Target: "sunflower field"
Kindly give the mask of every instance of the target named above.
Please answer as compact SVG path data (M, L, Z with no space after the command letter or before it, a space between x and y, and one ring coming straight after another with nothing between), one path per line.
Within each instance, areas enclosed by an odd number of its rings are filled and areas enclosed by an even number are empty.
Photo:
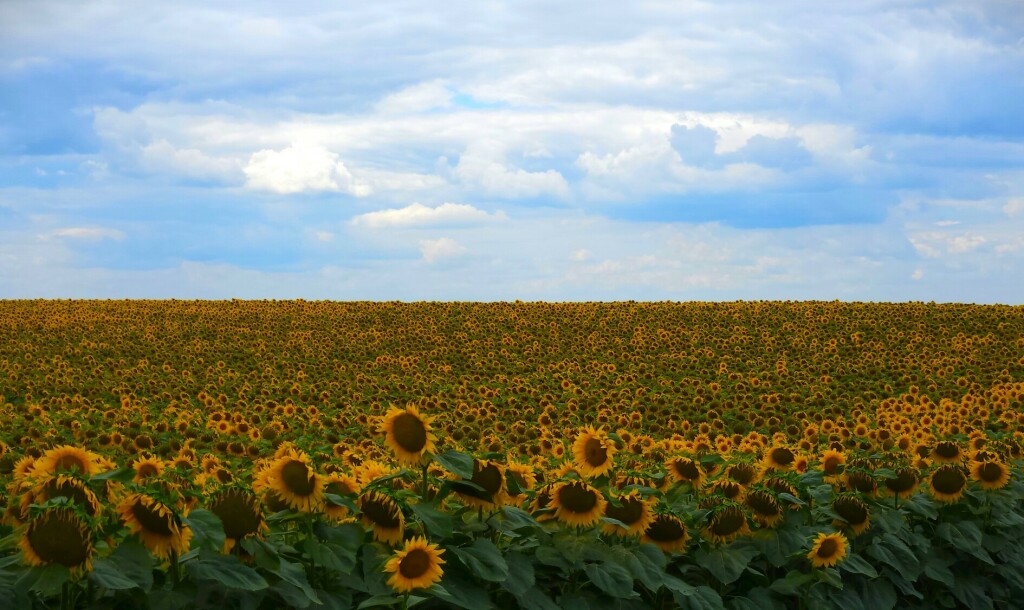
M1006 608L1024 599L1024 307L820 302L663 303L347 303L291 301L0 301L0 608L423 608L559 610L670 608L760 610L775 608Z

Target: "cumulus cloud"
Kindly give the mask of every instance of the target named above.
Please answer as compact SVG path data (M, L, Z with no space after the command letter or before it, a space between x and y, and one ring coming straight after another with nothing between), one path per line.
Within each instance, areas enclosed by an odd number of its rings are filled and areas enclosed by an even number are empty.
M1014 198L1009 200L1008 200L1002 209L1005 214L1012 217L1024 214L1024 198Z
M373 228L403 227L477 223L497 219L504 218L504 214L500 213L492 215L471 205L446 202L434 207L429 207L417 202L403 208L387 209L358 215L352 219L351 224Z
M443 259L451 258L459 256L465 253L467 249L452 238L443 237L438 239L428 240L423 240L419 242L422 259L427 263L433 263Z
M545 195L557 198L565 198L569 193L569 185L560 172L553 170L531 172L507 164L500 154L488 148L471 144L460 157L458 163L451 172L454 179L471 190L491 197L507 199L532 198Z
M430 81L411 86L386 96L376 106L376 111L385 114L420 112L450 107L452 103L453 94L443 81Z
M241 163L237 159L212 156L194 148L177 148L165 139L160 139L141 147L141 162L148 170L180 175L185 177L230 182L240 181L243 176Z
M343 162L339 160L338 155L321 146L311 145L293 145L279 151L266 149L253 153L244 170L247 179L246 186L255 190L265 190L281 194L290 194L308 191L335 191L344 192L359 197L365 197L371 193L369 186L354 178Z

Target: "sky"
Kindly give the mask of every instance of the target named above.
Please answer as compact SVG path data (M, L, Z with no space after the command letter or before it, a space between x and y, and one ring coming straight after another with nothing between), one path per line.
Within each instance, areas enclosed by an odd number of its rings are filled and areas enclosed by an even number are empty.
M0 298L234 298L368 300L842 300L1024 304L1024 13L1018 0L777 2L659 0L374 2L3 0L0 4Z

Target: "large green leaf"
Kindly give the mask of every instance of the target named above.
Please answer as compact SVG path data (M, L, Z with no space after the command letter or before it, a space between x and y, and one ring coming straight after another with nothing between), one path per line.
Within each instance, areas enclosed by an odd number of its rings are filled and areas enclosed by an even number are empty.
M436 506L430 503L424 503L422 504L413 504L410 508L417 518L422 522L429 533L437 538L446 539L451 537L454 530L454 519L450 514L438 510Z
M269 586L266 580L252 568L243 564L236 558L232 556L208 554L204 554L196 560L186 564L189 573L194 579L199 580L213 581L228 589L237 589L245 591L257 591L265 589Z
M839 563L839 568L843 571L855 574L865 575L868 578L876 578L878 573L873 566L858 554L850 553L844 560Z
M504 583L504 587L515 596L520 596L534 588L535 582L535 572L534 567L530 559L525 554L513 551L506 554L504 558L508 567L508 575Z
M111 590L124 590L136 588L138 585L134 580L123 573L114 561L109 558L100 558L92 562L93 568L88 578L99 587Z
M321 602L310 585L303 567L301 564L290 562L283 559L279 563L279 567L274 573L284 581L294 586L302 592L310 602L318 604Z
M523 610L564 610L560 606L553 601L549 596L540 589L536 588L531 588L520 594L515 595L517 601Z
M707 550L701 549L694 554L694 561L699 565L707 570L719 581L724 584L730 584L737 580L749 564L752 559L760 553L753 545L737 543L729 545L722 545Z
M434 456L434 460L443 467L449 471L465 479L471 479L473 475L473 471L474 459L471 455L450 449L442 453Z
M115 564L121 574L135 583L137 587L148 592L153 586L153 572L154 560L150 553L143 545L131 538L128 538L120 543L108 559Z
M468 547L452 547L448 548L455 553L467 568L475 577L494 582L502 582L507 578L509 569L507 564L496 546L487 539L477 539Z
M469 610L490 610L494 606L486 589L481 586L480 582L464 569L453 563L449 563L446 567L439 587L433 587L429 590L437 597L445 602L450 606L456 606Z
M633 576L623 567L613 562L604 562L602 563L589 563L584 565L584 570L591 582L599 589L612 597L626 599L637 596L633 588Z
M222 550L225 540L225 535L222 520L210 510L198 509L190 512L187 517L182 518L183 522L191 528L193 532L192 547L217 552Z

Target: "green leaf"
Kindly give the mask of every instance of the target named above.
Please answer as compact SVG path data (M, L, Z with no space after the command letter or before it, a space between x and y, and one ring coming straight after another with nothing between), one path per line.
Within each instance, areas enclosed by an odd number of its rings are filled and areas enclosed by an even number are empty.
M298 588L306 597L312 603L320 604L320 600L308 582L307 576L301 564L289 562L281 558L278 569L274 573L284 581Z
M784 596L798 596L802 597L815 577L810 574L794 570L788 573L785 578L773 581L769 586L770 590Z
M733 544L715 547L708 550L700 549L693 555L696 563L707 570L720 582L727 585L738 579L753 558L759 554L758 548L738 542Z
M428 532L437 538L446 539L452 536L454 528L454 519L450 514L439 511L433 504L427 503L421 504L413 504L409 507L416 516L424 525Z
M93 561L93 571L89 574L89 578L99 587L111 590L124 590L136 588L138 585L134 580L123 574L117 565L109 558L101 558Z
M511 506L503 506L501 510L502 519L500 521L502 531L511 531L530 527L530 528L539 526L538 522L527 512L519 508Z
M136 475L135 470L130 467L125 466L102 473L91 476L89 481L113 481L122 483L126 483L132 481Z
M928 495L919 493L914 495L903 504L902 507L912 512L929 520L936 520L938 517L938 509L936 504Z
M655 545L647 543L640 545L634 549L634 554L640 567L635 573L636 578L651 592L657 592L664 584L664 576L667 560L663 551Z
M357 606L357 610L362 610L366 608L370 608L384 606L394 606L399 604L402 602L402 598L394 595L375 595L362 602Z
M517 601L523 610L563 610L562 607L555 603L548 595L538 588L531 588L520 594L515 595Z
M996 565L982 545L983 539L982 531L976 523L969 521L962 521L957 523L946 522L939 525L936 531L940 538L950 543L953 547L970 554L990 565Z
M929 578L950 587L954 585L955 577L949 566L950 564L949 560L936 553L931 553L926 558L924 569L924 574Z
M584 571L596 587L605 593L617 598L627 599L637 595L633 589L633 577L624 567L611 562L589 563L584 565Z
M824 484L809 488L809 492L815 504L822 506L831 504L833 495L833 487L829 484Z
M863 583L863 593L862 597L865 607L871 610L892 610L898 604L898 597L893 585L884 579L874 579L874 580Z
M843 571L855 574L860 574L872 579L878 577L878 572L863 558L859 555L851 553L837 565Z
M456 606L469 610L488 610L494 607L487 590L480 585L479 581L456 563L446 565L440 586L430 589L433 594L450 606Z
M351 498L337 494L325 493L324 496L325 500L333 505L347 508L352 514L357 515L361 513L361 511L356 503Z
M34 568L29 571L33 579L29 590L40 594L45 597L57 595L61 592L61 587L70 579L70 570L62 564L53 563L46 566Z
M719 593L710 587L703 585L699 585L696 589L693 595L687 598L683 606L693 610L725 610L724 603Z
M517 597L523 595L534 587L535 583L535 571L532 563L527 556L515 551L511 551L504 556L508 569L508 575L504 583L504 587L510 592Z
M474 458L470 455L451 449L434 456L434 460L447 470L465 479L471 479L473 475Z
M193 533L192 547L204 549L215 552L221 552L225 541L225 535L222 521L218 516L209 510L197 509L190 512L187 517L182 518L183 522L191 528Z
M842 589L843 587L842 579L838 570L834 568L825 568L812 571L815 577L819 581L827 584L837 589Z
M149 591L153 585L153 573L154 559L144 546L132 538L128 538L120 543L108 559L115 564L121 574L130 579L143 591Z
M493 543L485 539L476 539L470 547L449 547L459 558L472 574L479 578L494 582L502 582L507 578L509 569L499 550Z
M787 492L783 492L778 494L778 499L785 501L791 504L802 506L806 505L806 502Z
M960 601L967 607L973 610L994 609L993 601L986 592L985 579L976 577L962 577L957 578L951 590L956 598Z
M257 591L265 589L269 586L266 580L253 569L243 564L236 558L232 556L206 554L186 565L191 576L197 580L213 581L228 589L237 589L245 591Z

